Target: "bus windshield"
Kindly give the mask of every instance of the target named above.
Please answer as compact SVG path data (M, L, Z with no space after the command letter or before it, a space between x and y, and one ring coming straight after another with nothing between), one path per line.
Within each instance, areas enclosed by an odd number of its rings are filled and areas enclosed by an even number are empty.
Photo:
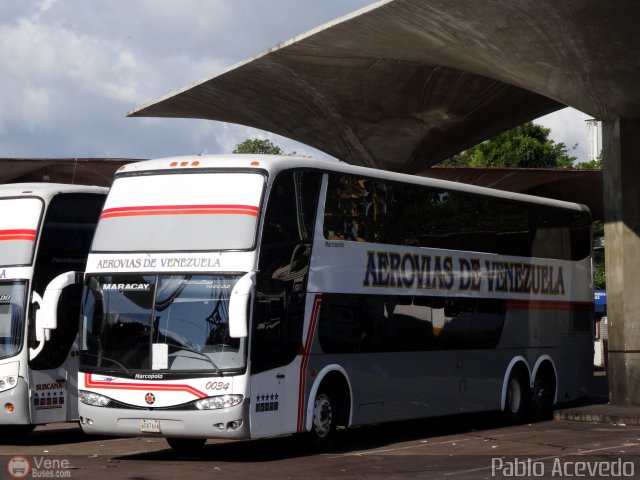
M219 173L187 173L176 175L164 174L122 177L116 178L106 201L93 242L93 251L114 252L136 251L155 252L182 251L243 250L252 249L256 240L258 212L266 178L260 173Z
M81 363L85 366L103 370L130 373L134 371L155 371L167 373L178 371L213 371L217 373L245 368L245 340L229 337L228 310L231 289L241 276L235 275L206 274L202 275L120 275L88 277L83 302L82 350Z
M14 356L21 350L23 336L25 312L26 282L15 282L11 283L0 283L0 359Z
M9 198L0 200L0 210L4 213L0 217L0 266L28 265L32 263L34 248L36 243L37 231L44 202L36 198Z

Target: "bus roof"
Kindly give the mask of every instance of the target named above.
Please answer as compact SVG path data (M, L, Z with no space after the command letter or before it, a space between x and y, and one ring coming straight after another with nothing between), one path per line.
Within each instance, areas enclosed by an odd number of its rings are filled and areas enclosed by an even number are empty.
M489 196L511 200L579 211L589 212L588 207L581 204L488 188L458 182L393 172L348 164L339 160L331 161L298 156L253 154L220 154L216 155L184 156L162 158L137 162L124 165L118 169L115 176L156 171L184 172L189 170L224 169L253 169L267 171L272 179L278 172L295 168L308 168L331 172L331 171L397 182L408 183L473 194Z
M48 200L59 193L87 193L106 194L109 188L94 186L76 185L70 184L48 183L44 182L38 183L20 183L0 185L0 198L26 196L37 196Z

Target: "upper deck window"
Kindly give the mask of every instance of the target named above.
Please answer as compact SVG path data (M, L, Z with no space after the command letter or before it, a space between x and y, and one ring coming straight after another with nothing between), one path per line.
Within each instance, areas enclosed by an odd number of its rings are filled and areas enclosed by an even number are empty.
M590 215L585 212L516 201L490 196L409 184L404 184L354 176L334 174L329 176L324 218L324 237L329 240L342 240L493 253L516 256L579 260L588 257L591 251L590 234Z
M254 248L259 210L266 178L258 173L216 173L159 174L121 177L116 179L106 201L94 239L92 251L188 251L243 250Z

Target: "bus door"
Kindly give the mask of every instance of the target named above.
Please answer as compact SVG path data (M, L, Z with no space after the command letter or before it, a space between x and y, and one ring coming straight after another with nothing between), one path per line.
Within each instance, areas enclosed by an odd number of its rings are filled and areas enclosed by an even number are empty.
M297 427L298 397L297 389L299 382L301 341L306 297L305 290L310 250L308 246L297 245L292 248L285 248L286 255L274 255L280 259L275 269L264 268L258 275L250 342L251 380L251 432L254 437L295 432ZM276 252L271 250L270 255Z
M31 412L31 423L36 424L42 424L54 422L63 422L78 418L77 399L77 377L68 373L78 370L77 353L73 357L69 356L64 363L56 368L37 370L31 369L29 373Z
M252 438L258 438L267 436L278 435L283 433L284 424L283 413L285 401L285 389L286 373L279 371L276 372L264 373L252 376L251 381L251 410L250 417Z
M78 348L76 339L79 327L82 287L76 273L84 270L93 235L105 198L105 194L87 193L61 193L52 198L42 225L33 279L33 291L43 294L42 315L44 323L55 321L55 327L47 329L49 338L42 342L37 340L34 310L30 316L31 320L29 328L30 346L38 354L30 354L30 399L32 423L36 424L78 419L77 398Z
M256 288L256 297L251 332L251 435L260 436L295 432L297 427L298 393L300 370L300 356L306 296L306 286L311 254L311 247L320 186L321 174L313 171L300 170L283 172L275 179L270 191L262 231Z
M284 293L279 295L260 296L257 305L252 333L251 367L252 371L250 388L251 396L251 412L250 416L252 437L260 437L283 433L283 412L285 388L287 379L287 373L281 350L284 321L283 315Z
M62 292L58 305L57 329L50 330L48 339L39 353L29 361L29 391L31 410L31 421L35 424L68 421L78 418L77 395L78 350L77 339L80 297L83 286L76 284L66 287ZM31 327L32 339L36 335Z

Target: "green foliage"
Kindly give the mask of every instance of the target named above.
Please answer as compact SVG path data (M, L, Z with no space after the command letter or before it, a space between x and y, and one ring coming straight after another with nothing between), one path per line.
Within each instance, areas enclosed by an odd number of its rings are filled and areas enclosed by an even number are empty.
M605 259L605 252L604 248L594 248L593 254L594 274L594 289L606 289ZM595 220L592 225L592 236L594 240L604 236L604 222L597 220Z
M528 122L468 149L439 165L444 166L498 167L507 168L571 168L576 158L570 154L564 143L556 143L549 138L550 130L532 122Z
M602 221L598 220L594 220L592 226L592 234L594 238L601 237L605 236L604 235L604 224Z
M606 290L606 276L605 271L604 250L600 249L594 251L594 288L599 289Z
M580 169L602 169L602 153L600 153L596 159L586 162L581 162L575 165L575 168Z
M281 148L273 144L270 140L252 139L247 139L237 145L233 152L235 154L267 154L280 155L284 154Z

